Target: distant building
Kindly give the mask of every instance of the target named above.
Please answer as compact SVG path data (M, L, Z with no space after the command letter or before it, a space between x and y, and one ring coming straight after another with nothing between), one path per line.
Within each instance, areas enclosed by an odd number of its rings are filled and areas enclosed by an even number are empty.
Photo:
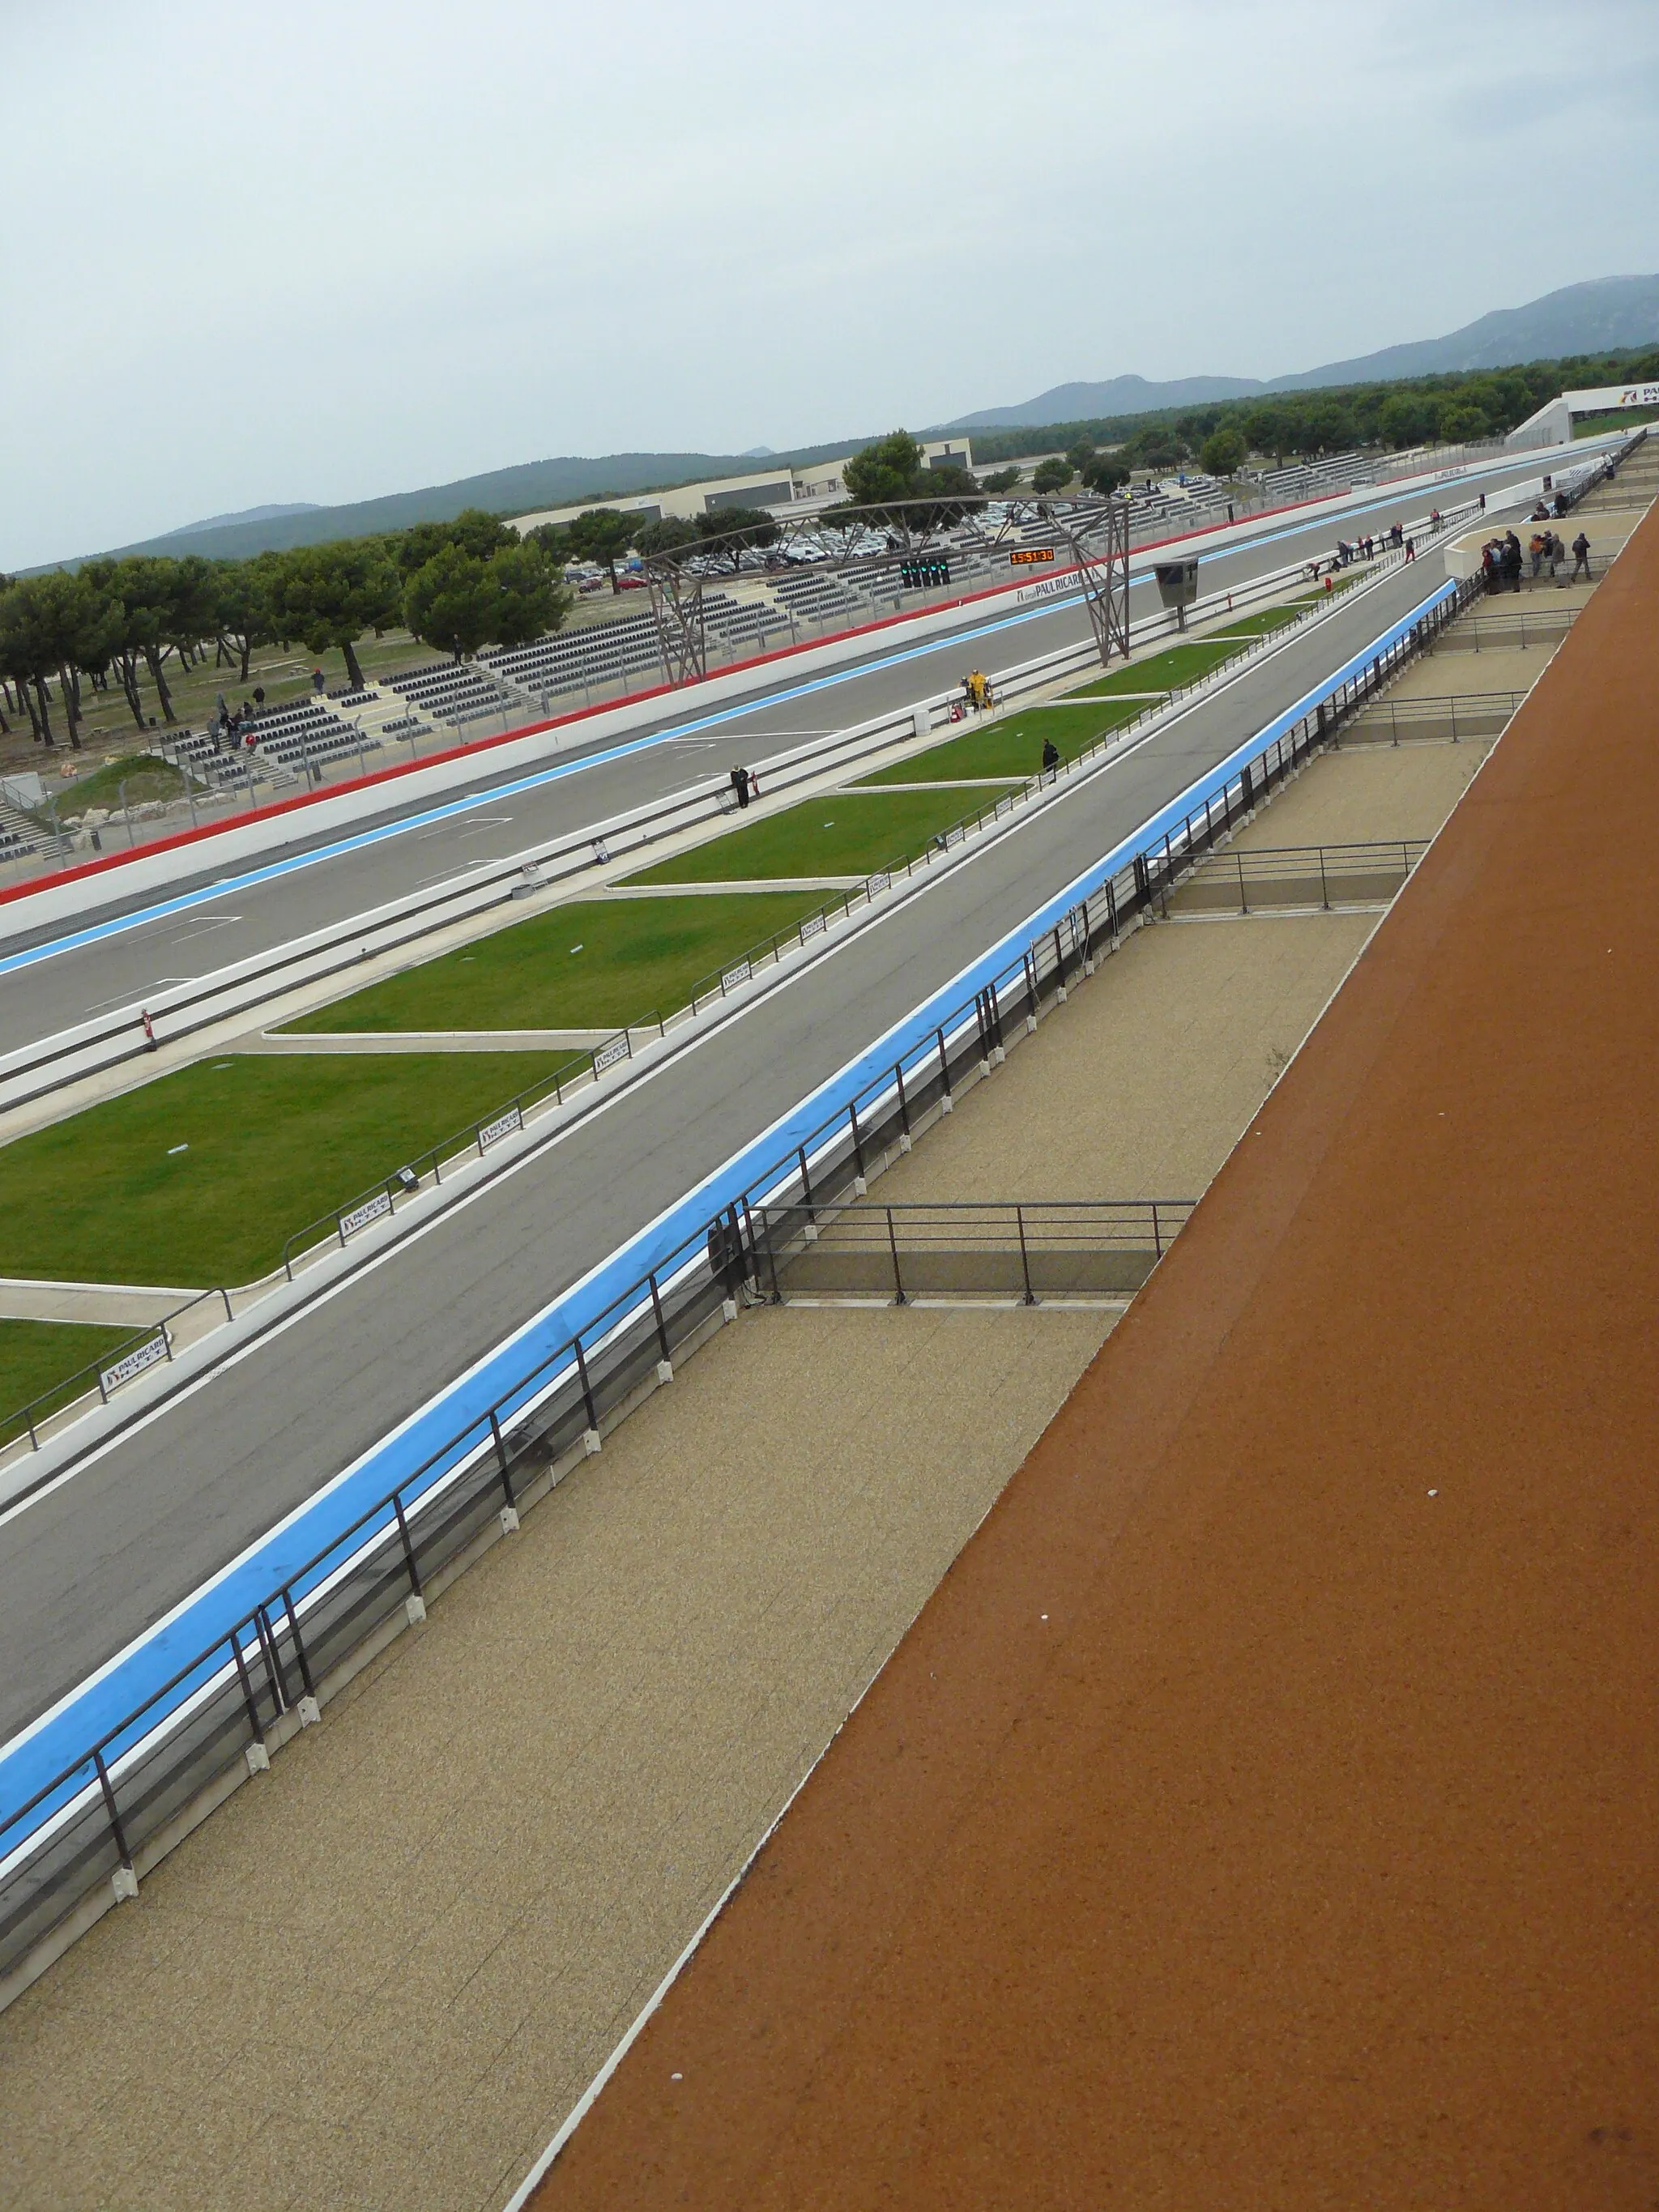
M775 465L750 474L686 484L664 490L581 502L514 517L513 526L522 535L540 526L565 524L599 506L635 517L642 523L668 517L689 519L724 507L755 508L781 514L838 501L846 497L842 472L859 448L844 454L799 466ZM971 471L973 465L970 440L958 436L921 441L925 468L948 467Z
M1528 450L1572 442L1575 418L1636 410L1650 410L1659 405L1659 381L1565 392L1546 404L1505 436L1507 447Z

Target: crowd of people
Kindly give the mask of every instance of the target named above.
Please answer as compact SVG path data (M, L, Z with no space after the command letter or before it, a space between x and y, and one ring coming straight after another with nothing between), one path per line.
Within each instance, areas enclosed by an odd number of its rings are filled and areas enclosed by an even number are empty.
M1566 558L1569 549L1552 526L1534 532L1525 550L1514 528L1488 540L1482 548L1481 568L1487 591L1492 593L1508 588L1519 593L1528 555L1531 576L1537 580L1547 568L1551 581L1559 581L1559 569ZM1582 527L1570 549L1574 556L1574 566L1568 581L1589 580L1590 544ZM1541 504L1531 519L1542 521L1550 513Z

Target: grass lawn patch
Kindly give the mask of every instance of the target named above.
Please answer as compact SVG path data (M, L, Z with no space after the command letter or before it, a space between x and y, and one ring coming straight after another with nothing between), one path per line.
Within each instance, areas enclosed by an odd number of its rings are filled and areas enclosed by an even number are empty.
M131 1328L25 1320L0 1320L0 1443L24 1431L25 1423L8 1418L44 1394L52 1394L33 1413L37 1422L68 1400L70 1393L56 1389L94 1362L102 1362L139 1333Z
M125 785L125 804L134 809L145 803L177 798L185 789L185 778L179 769L156 756L138 752L110 763L58 787L57 793L59 820L67 821L94 806L118 812L123 805L122 786Z
M756 880L805 877L862 876L920 854L935 836L981 805L988 808L999 794L989 787L976 793L947 789L933 792L880 793L843 790L800 803L769 819L738 829L628 879L640 884L695 881Z
M1146 661L1122 667L1114 673L1095 679L1067 696L1093 697L1127 692L1170 690L1194 683L1234 655L1237 647L1219 639L1212 641L1195 641L1167 649Z
M1152 702L1139 700L1108 700L1093 708L1075 705L1036 708L981 728L969 728L961 735L862 779L859 788L943 780L953 776L975 777L1030 776L1040 771L1044 741L1051 737L1063 760L1070 760L1088 749L1098 738L1134 720Z
M544 913L374 985L286 1025L304 1033L422 1031L531 1028L616 1028L678 1010L712 971L732 964L774 934L784 933L823 902L820 892L794 892L579 902Z
M1216 634L1216 642L1222 638L1235 639L1268 635L1293 622L1304 611L1306 604L1304 600L1299 603L1275 605L1249 615L1230 618L1225 632Z
M483 1118L554 1067L556 1054L459 1054L292 1058L243 1054L195 1064L11 1142L0 1153L7 1202L0 1215L0 1274L73 1280L206 1286L250 1281L276 1266L287 1237L474 1119Z

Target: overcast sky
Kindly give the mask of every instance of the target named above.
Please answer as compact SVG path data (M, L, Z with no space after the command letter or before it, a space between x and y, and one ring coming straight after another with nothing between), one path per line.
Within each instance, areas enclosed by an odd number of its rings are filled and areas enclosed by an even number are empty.
M1659 270L1659 7L1651 0L1522 0L1467 9L1433 0L292 0L261 9L218 0L0 0L0 276L1 569L70 556L264 501L356 500L562 453L793 446L1018 401L1069 379L1286 372L1443 331L1582 277Z

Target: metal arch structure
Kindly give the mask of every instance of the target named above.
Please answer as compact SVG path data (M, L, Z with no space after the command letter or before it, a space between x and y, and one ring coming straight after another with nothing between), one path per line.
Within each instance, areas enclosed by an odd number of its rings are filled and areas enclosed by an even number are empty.
M1049 548L1065 558L1078 581L1103 664L1109 666L1114 651L1129 655L1128 570L1130 502L1125 496L1015 498L942 494L938 497L863 507L844 506L799 518L786 516L647 554L641 562L665 677L675 687L701 679L708 672L704 593L709 584L778 574L837 576L854 572L879 592L884 576L891 576L896 597L901 568L921 559L977 553L993 561L1018 550Z

